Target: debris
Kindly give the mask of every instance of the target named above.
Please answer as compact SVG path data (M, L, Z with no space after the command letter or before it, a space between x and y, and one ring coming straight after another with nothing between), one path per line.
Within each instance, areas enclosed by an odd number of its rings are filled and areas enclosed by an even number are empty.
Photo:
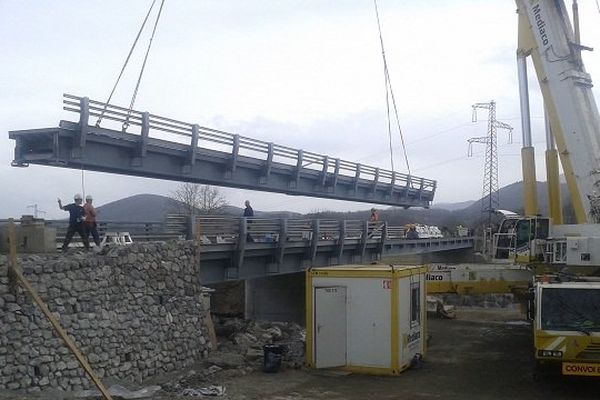
M427 295L427 310L429 314L433 314L438 318L452 319L456 318L455 306L451 305L444 305L443 300L435 296Z
M226 389L224 386L212 385L207 387L201 388L189 388L185 389L181 392L181 396L188 397L202 397L207 396L220 397L224 395L226 391Z
M251 365L255 369L261 369L264 355L263 348L268 345L276 345L282 347L281 356L282 366L296 368L302 366L304 355L305 331L301 326L293 322L251 321L238 318L227 318L214 316L215 330L219 336L219 352L243 355L247 365ZM214 352L208 358L212 363L226 368L228 367L209 359Z
M207 374L211 375L222 370L222 368L216 365L212 365L214 366L209 367L207 371Z
M222 368L236 368L240 367L244 365L244 357L243 355L231 352L215 351L209 354L207 361L218 366Z
M107 389L110 395L116 398L121 398L126 400L130 400L147 398L151 397L155 394L160 390L161 390L161 386L150 386L137 390L133 391L119 385L112 385ZM91 389L89 390L82 390L76 393L74 397L79 398L87 398L92 397L96 398L100 396L100 392L96 389Z

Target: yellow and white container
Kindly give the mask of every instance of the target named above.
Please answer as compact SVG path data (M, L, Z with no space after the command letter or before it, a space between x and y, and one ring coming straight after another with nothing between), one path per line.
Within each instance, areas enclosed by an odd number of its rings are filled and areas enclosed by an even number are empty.
M382 375L395 375L410 367L413 360L424 356L426 348L426 278L427 268L423 266L366 265L347 265L341 266L309 269L306 273L306 345L305 364L312 368L339 368L355 372Z

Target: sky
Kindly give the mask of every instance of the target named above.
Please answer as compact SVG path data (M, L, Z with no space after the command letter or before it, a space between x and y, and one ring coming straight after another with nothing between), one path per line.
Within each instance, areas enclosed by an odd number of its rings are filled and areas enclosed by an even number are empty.
M166 0L135 104L135 109L338 158L390 169L383 65L373 1L367 0L324 1L320 0ZM505 132L499 132L499 182L501 187L520 180L521 131L516 64L517 17L515 3L509 0L406 1L378 0L389 71L412 174L438 180L435 203L474 200L482 196L484 146L476 147L472 158L467 156L467 138L486 135L486 112L478 112L478 122L472 122L472 103L496 100L498 119L514 127L512 144ZM105 102L151 2L147 0L36 1L0 0L0 219L32 212L35 203L47 218L65 217L56 204L57 196L66 201L83 189L81 171L41 166L11 167L15 142L8 139L8 130L56 127L61 119L76 121L78 116L62 110L62 93L69 93ZM300 212L368 209L369 204L289 196L234 189L222 189L230 204L240 206L248 198L258 211L286 210ZM180 183L91 172L84 172L85 192L93 195L97 206L138 193L170 194ZM128 106L149 38L149 29L143 34L111 103ZM537 155L538 180L544 180L543 152L545 148L541 102L537 81L530 67L530 88L533 132ZM600 13L594 0L580 0L582 44L600 48ZM600 79L600 53L586 51L582 57L591 76ZM393 132L394 165L401 172L406 172L398 131Z

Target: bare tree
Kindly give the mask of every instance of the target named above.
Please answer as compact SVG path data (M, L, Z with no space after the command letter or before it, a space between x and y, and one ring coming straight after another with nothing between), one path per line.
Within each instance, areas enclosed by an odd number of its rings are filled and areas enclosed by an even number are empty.
M186 215L201 214L218 214L228 203L224 196L218 188L208 185L203 185L191 183L181 183L175 191L171 192L170 197L178 203L179 212L185 213Z

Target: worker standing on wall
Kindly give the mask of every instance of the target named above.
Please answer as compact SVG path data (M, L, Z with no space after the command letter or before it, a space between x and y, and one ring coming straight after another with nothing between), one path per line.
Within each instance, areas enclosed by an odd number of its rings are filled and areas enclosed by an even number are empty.
M93 205L92 206L93 199L91 195L86 195L86 201L83 207L85 211L85 219L84 223L86 234L86 238L89 240L90 233L92 236L95 244L98 248L100 245L100 240L99 235L97 230L96 211Z
M59 209L69 212L69 223L64 242L62 246L62 252L66 251L71 240L76 231L79 234L86 249L89 249L89 242L86 234L84 225L85 215L85 211L81 204L83 200L81 194L76 194L74 197L74 203L63 206L60 197L58 200Z

